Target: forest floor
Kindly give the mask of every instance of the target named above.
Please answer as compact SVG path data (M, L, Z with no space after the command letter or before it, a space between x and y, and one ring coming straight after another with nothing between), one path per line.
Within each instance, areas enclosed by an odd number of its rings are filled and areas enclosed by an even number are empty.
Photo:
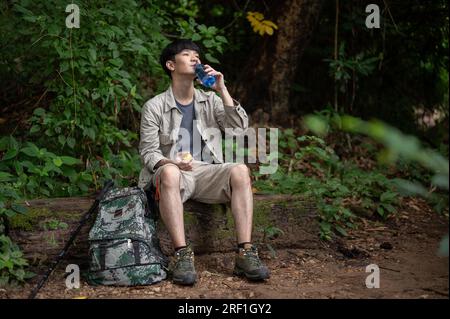
M198 282L192 287L175 286L169 279L151 286L129 287L93 287L82 280L80 289L66 289L64 276L65 264L61 263L38 294L37 298L193 298L242 298L246 299L259 298L399 298L449 298L449 272L448 257L440 257L438 253L440 241L448 232L448 215L444 216L436 213L422 200L415 198L404 198L400 211L385 222L363 219L358 230L352 230L347 238L340 238L331 243L324 242L314 249L282 248L276 250L276 257L267 249L261 249L260 255L271 271L271 279L255 283L232 275L234 256L233 252L196 255L195 263L198 274ZM0 298L26 298L40 277L37 276L23 286L17 287L0 288ZM380 271L380 288L366 288L366 277L371 274L365 271L368 264L376 264ZM45 267L34 267L33 271L40 275L45 272Z

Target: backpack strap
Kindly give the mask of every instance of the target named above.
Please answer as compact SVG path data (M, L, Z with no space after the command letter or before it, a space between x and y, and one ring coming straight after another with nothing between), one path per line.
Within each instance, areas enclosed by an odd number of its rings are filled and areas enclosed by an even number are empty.
M135 262L136 265L140 265L141 263L140 250L140 246L138 241L133 241L133 246Z
M99 246L99 258L100 270L102 271L106 269L106 244L102 244L100 245Z

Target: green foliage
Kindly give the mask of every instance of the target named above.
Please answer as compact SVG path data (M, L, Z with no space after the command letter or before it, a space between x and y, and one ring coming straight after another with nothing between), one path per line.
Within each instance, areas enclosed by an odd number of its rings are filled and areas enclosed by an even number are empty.
M33 208L28 210L26 214L17 214L14 216L9 218L9 224L10 228L14 230L18 230L29 231L36 230L39 225L39 222L53 215L48 209L39 209Z
M25 280L34 276L34 274L24 269L28 265L17 245L13 243L9 237L0 234L0 287L3 286L12 284L23 283Z
M54 219L49 219L51 220L47 220L42 223L42 226L45 231L50 230L67 229L68 227L67 223L59 221L60 220Z
M423 168L431 172L429 190L417 180L411 180L400 178L393 180L396 188L402 195L418 195L423 197L430 201L438 212L448 209L449 171L449 161L437 151L424 147L416 137L404 134L397 129L378 120L366 121L347 115L342 116L335 114L332 118L328 118L318 115L310 115L304 124L311 130L323 136L327 131L339 129L348 132L365 135L384 145L385 149L380 152L378 158L379 162L384 165L393 164L400 160L404 163L414 163L418 164ZM386 203L376 209L381 214L387 212L393 211L394 207L389 202L390 199L395 199L397 195L390 192L386 192L379 198ZM308 126L309 123L317 123L322 122L320 125ZM329 129L322 130L324 127Z
M420 142L416 137L404 134L397 129L377 120L367 122L354 117L345 115L343 116L336 115L331 119L316 115L312 115L305 121L306 127L312 122L324 122L319 126L308 126L312 131L321 135L327 134L326 131L316 128L329 127L353 133L367 135L385 146L385 149L379 154L378 159L381 164L393 164L400 160L403 165L410 162L419 164L422 167L432 173L430 180L433 185L441 189L448 190L449 186L448 182L449 168L448 159L444 158L439 152L422 146ZM405 180L402 186L409 185L415 185L416 189L415 193L419 192L420 184L409 184Z
M196 18L199 12L199 6L196 0L178 0L176 1L168 2L164 5L168 6L166 11L181 15L181 16L185 16L189 17Z
M124 186L136 181L141 165L137 150L140 110L144 101L165 89L169 82L158 62L161 49L175 37L191 38L205 48L205 60L211 63L221 63L227 79L238 78L258 50L258 40L246 26L245 15L249 2L242 8L189 0L140 2L135 0L74 2L81 8L80 29L67 29L65 23L67 2L57 0L45 1L15 0L0 3L1 51L0 74L3 84L4 105L18 108L25 113L31 108L31 117L21 119L28 124L26 132L19 132L0 138L0 220L19 220L26 215L26 207L20 204L21 199L42 196L68 196L83 195L100 187L105 179L115 179L118 184ZM444 26L441 11L447 12L447 2L442 0L425 7L437 13L433 21L418 28L415 24L426 11L421 4L412 4L407 13L401 5L389 4L398 24L393 26L385 15L382 32L356 31L351 26L364 23L364 12L354 14L353 1L341 3L340 47L338 59L320 63L330 56L329 40L332 24L324 23L334 18L335 3L324 4L323 15L311 44L302 58L304 72L298 72L301 81L295 85L304 105L323 105L329 101L335 78L340 88L340 104L367 117L377 115L406 126L415 126L410 114L418 104L429 110L439 109L448 119L448 22ZM448 206L448 198L438 191L448 189L448 162L421 148L415 138L406 138L395 131L380 132L384 127L372 123L365 128L354 122L325 110L321 115L327 118L307 117L306 122L324 137L330 130L352 129L377 138L389 148L378 156L385 167L397 159L397 172L409 180L391 180L379 171L367 172L344 160L322 139L310 136L298 138L293 130L285 130L280 137L280 170L266 179L262 176L257 182L261 190L308 194L320 205L322 233L325 238L333 231L344 234L346 228L354 226L355 215L371 212L383 218L389 217L396 205L396 186L406 194L420 194L432 201L437 209L445 210ZM252 2L251 10L271 13L276 4ZM448 146L439 142L443 133L439 130L437 142L448 156ZM64 227L55 222L45 227ZM332 73L334 79L327 79L326 72ZM0 224L0 234L5 230Z
M321 225L321 237L329 240L333 231L343 235L347 234L346 229L355 227L358 216L376 216L385 219L396 212L399 196L395 183L378 170L364 171L350 161L340 159L333 149L321 138L307 135L296 137L292 128L280 132L279 149L279 155L280 167L276 173L265 177L256 172L254 174L257 178L253 185L260 191L269 193L302 194L311 200L317 207L320 215Z
M80 29L65 29L65 15L60 13L63 5L58 1L39 3L23 0L4 10L1 22L5 27L20 26L19 31L10 33L3 40L2 46L17 45L9 51L2 63L5 76L16 76L17 71L32 83L44 83L44 95L51 94L52 98L49 108L37 107L29 119L30 131L27 140L33 140L20 148L16 146L0 149L7 151L2 160L0 170L17 175L16 187L26 194L53 196L86 194L91 186L99 188L105 178L115 178L119 184L125 184L138 175L141 167L136 148L138 136L135 132L126 129L121 121L126 114L132 114L131 124L137 127L140 109L144 100L141 93L153 88L143 87L141 78L145 76L160 78L157 90L163 90L169 83L159 64L159 55L162 48L169 41L163 34L163 28L176 32L182 37L189 37L203 44L208 49L207 60L218 62L213 56L214 52L221 53L227 41L216 28L196 23L192 17L187 21L165 15L163 3L142 6L132 0L123 1L113 5L99 2L80 5ZM19 144L11 136L3 139L3 144ZM63 182L56 181L56 177L67 180Z
M342 129L354 133L364 134L370 136L387 147L380 154L379 161L383 163L394 163L401 159L401 160L419 164L422 167L432 173L429 179L431 188L445 190L445 193L429 191L417 180L411 180L399 179L396 181L399 188L404 194L411 195L419 195L429 200L434 206L437 211L441 212L448 207L449 173L449 164L448 159L444 158L439 152L424 147L417 138L413 136L405 135L398 130L379 121L365 122L359 119L349 116L342 116Z
M258 245L264 245L270 252L272 257L275 258L277 257L276 251L270 243L269 240L271 240L275 239L281 235L285 234L283 230L275 226L271 225L270 225L266 227L261 227L260 230L263 234L263 237L260 244Z
M40 148L33 143L29 142L22 144L13 137L9 136L0 139L0 152L5 152L0 162L0 176L3 176L2 182L9 182L9 187L13 190L9 194L17 199L21 196L31 196L35 195L56 196L79 194L88 190L88 186L92 181L92 175L82 171L75 171L76 168L80 169L82 163L79 159L68 156L59 156L47 150L47 148ZM4 201L0 199L0 203Z
M22 199L40 196L55 197L83 195L100 188L105 179L114 179L119 186L127 186L136 181L142 165L137 150L140 110L146 99L166 89L169 81L159 64L160 52L173 35L190 38L207 48L205 59L218 64L218 54L222 53L227 40L217 27L197 23L194 19L198 11L195 1L180 0L176 11L172 10L174 4L163 1L154 1L146 3L130 0L115 2L104 1L75 3L80 7L80 28L68 29L65 22L68 13L64 12L68 3L56 0L41 2L26 0L19 0L1 4L0 18L2 58L0 62L0 79L24 88L26 93L20 99L30 100L37 95L30 117L26 119L29 129L23 136L5 136L0 139L0 181L2 189L0 196L0 220L16 217L16 212L25 213L25 207L16 203ZM64 224L49 221L43 225L46 229L61 228ZM179 15L190 17L187 21ZM0 230L5 231L2 224Z
M214 52L222 54L224 46L228 43L227 39L222 35L220 34L220 30L214 26L209 27L203 24L198 24L192 17L187 20L178 20L182 37L191 39L196 42L200 43L207 51L204 56L208 62L215 63L220 63L218 59L214 56Z
M284 234L284 231L272 225L268 226L264 229L263 243L264 242L266 242L266 239L273 239L279 236Z
M141 168L137 148L140 110L146 96L154 95L167 87L169 81L159 64L159 55L163 47L170 41L165 34L169 32L198 41L207 49L205 58L211 62L218 62L214 55L222 53L227 41L217 28L199 24L191 17L187 20L170 11L165 2L142 5L133 0L111 3L104 1L80 4L80 29L69 29L65 27L64 4L57 0L41 3L22 0L5 7L0 18L0 25L12 29L17 27L18 31L9 33L0 43L4 48L11 48L0 63L1 76L15 78L19 73L43 96L50 96L49 107L36 107L29 119L30 130L26 140L33 140L20 149L12 148L3 156L2 170L20 174L18 188L35 195L55 196L85 194L91 185L98 189L106 178L115 178L119 184L125 184L136 178ZM157 79L157 87L146 87L149 78ZM66 177L67 183L59 184L53 180L61 176ZM189 1L180 1L185 9L189 7ZM14 172L26 168L25 174Z
M329 63L330 73L335 80L338 84L340 92L345 93L347 90L348 83L351 79L357 83L361 77L368 76L374 71L376 64L380 59L380 57L366 57L364 52L359 53L352 57L347 57L345 50L345 42L341 42L339 49L338 56L338 60L328 59L324 59L324 61Z
M429 3L425 6L419 1L411 1L406 12L403 1L379 1L381 20L380 29L369 29L364 27L367 15L360 1L350 0L339 2L339 22L335 30L336 14L336 1L323 1L320 17L310 42L304 51L294 83L297 89L290 102L290 112L302 116L322 109L323 105L334 104L335 87L338 94L338 106L339 110L364 119L378 118L400 129L406 133L425 138L437 148L441 142L446 143L449 104L448 103L449 56L448 51L449 46L448 1L438 0ZM440 116L435 127L422 127L417 120L417 108L431 113L438 112ZM338 31L338 58L334 60L334 46L333 35ZM361 64L361 68L354 64Z

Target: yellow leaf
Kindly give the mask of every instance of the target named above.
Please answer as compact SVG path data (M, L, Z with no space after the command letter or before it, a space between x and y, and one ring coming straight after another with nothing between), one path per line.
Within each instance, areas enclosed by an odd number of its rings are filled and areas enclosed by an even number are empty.
M269 20L264 20L263 23L271 27L271 28L278 29L277 25L271 21Z
M254 12L252 13L254 17L258 20L262 20L264 19L264 15L259 12Z
M88 297L86 296L79 296L72 298L73 299L88 299Z
M252 28L255 33L259 33L262 36L266 33L270 35L273 35L274 31L274 29L278 29L277 25L271 21L269 20L262 20L264 19L264 15L259 12L253 12L249 11L248 13L247 11L247 19L250 23Z
M250 22L253 27L259 23L259 21L258 21L252 16L248 16L247 18L249 22Z

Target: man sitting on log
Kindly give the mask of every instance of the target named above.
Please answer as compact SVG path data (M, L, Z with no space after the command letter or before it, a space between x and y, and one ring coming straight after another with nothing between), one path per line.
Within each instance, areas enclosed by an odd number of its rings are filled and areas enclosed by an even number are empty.
M194 254L191 246L186 244L183 215L183 203L189 199L211 204L231 202L232 213L235 222L238 246L236 252L234 274L246 277L251 280L263 280L269 278L269 271L260 261L256 247L251 242L253 207L253 200L250 173L247 165L236 163L224 163L222 157L222 135L211 136L210 132L223 131L228 127L236 132L244 132L248 127L248 116L240 104L230 96L224 81L224 75L208 65L204 65L204 75L214 77L211 87L215 92L207 92L194 88L194 81L197 77L196 67L202 66L200 60L200 49L193 41L180 39L171 43L162 51L160 62L164 70L171 79L171 86L164 92L154 97L145 103L142 109L139 150L143 167L139 177L139 186L147 190L152 185L156 190L156 198L159 202L160 216L168 231L175 249L175 264L172 272L174 284L193 285L197 278L194 263Z

